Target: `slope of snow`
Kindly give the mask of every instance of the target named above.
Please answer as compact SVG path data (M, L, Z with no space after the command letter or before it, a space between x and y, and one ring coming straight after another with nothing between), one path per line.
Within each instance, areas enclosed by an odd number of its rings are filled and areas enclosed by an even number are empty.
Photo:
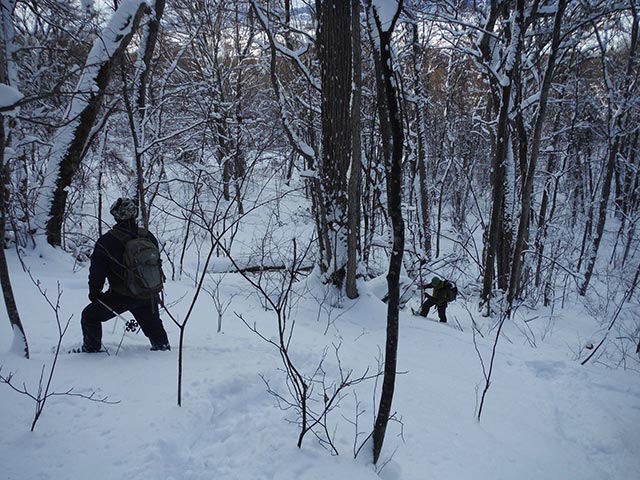
M113 320L104 324L104 342L111 354L62 354L58 359L51 390L103 397L118 404L101 403L67 395L50 397L34 432L30 432L35 403L0 384L0 477L5 480L48 479L140 480L253 479L327 479L371 480L379 476L363 458L353 459L356 411L358 415L358 446L371 428L378 389L372 381L357 385L332 413L329 421L340 456L333 456L309 433L300 450L296 446L298 432L293 411L280 409L259 375L263 375L275 391L286 392L278 351L250 331L233 312L254 324L268 338L276 334L273 312L265 311L242 278L227 274L220 287L222 296L236 295L222 322L222 333L217 333L217 315L206 296L202 298L186 328L182 408L177 406L178 329L165 317L164 321L174 348L171 352L150 352L144 335L127 333L116 356L123 333L123 321ZM379 474L384 479L422 480L427 479L635 479L640 468L640 385L637 372L607 369L598 365L581 366L572 355L570 346L595 328L569 311L546 341L531 349L517 329L508 327L501 341L481 424L474 417L484 377L462 298L448 309L452 325L457 319L463 330L401 312L398 377L394 406L398 422L390 422L384 449L384 467ZM291 350L299 369L312 373L326 345L330 347L325 363L328 378L336 375L337 364L331 345L338 345L342 368L358 375L377 368L377 360L384 345L386 306L364 286L360 300L343 302L342 308L319 308L317 286L310 282L292 314L296 321ZM3 308L0 318L0 362L3 376L13 372L13 382L35 394L43 365L51 366L58 331L53 313L9 251L14 286L33 357L29 361L10 352L12 333ZM63 321L73 316L63 343L65 350L81 342L79 318L86 301L86 267L75 272L72 260L57 251L32 252L25 260L55 302L58 281L62 290L60 314ZM489 320L476 318L485 337L477 336L477 348L487 363L492 344ZM186 282L169 282L166 293L169 301L194 293L192 284ZM182 319L189 304L185 299L171 310ZM543 320L533 322L533 329L544 329Z

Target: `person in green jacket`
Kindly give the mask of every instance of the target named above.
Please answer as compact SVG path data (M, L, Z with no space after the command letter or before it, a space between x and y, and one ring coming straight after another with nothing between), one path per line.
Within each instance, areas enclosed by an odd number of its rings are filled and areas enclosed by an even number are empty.
M420 308L419 315L425 317L426 317L431 307L436 306L440 322L446 323L447 321L446 315L447 301L447 295L446 282L437 277L434 276L429 284L425 285L425 288L433 288L433 295L427 295L427 298Z

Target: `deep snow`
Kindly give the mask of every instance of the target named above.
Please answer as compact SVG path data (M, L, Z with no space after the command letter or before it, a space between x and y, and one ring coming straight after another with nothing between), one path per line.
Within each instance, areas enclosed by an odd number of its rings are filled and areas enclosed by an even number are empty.
M170 352L150 352L143 334L127 334L116 356L115 352L123 334L123 321L106 322L104 341L111 354L62 354L57 361L52 390L106 396L119 404L104 404L66 395L50 397L34 432L29 432L35 403L4 385L0 385L0 478L8 480L63 479L327 479L369 480L378 477L364 455L353 461L355 395L346 397L331 417L340 456L332 456L309 434L300 449L296 448L298 429L290 422L293 412L280 410L258 375L262 374L274 389L283 388L278 352L242 324L233 312L241 314L268 336L274 334L273 314L264 310L244 280L228 273L220 286L223 298L235 294L232 306L224 316L221 333L217 333L217 317L206 294L202 297L186 327L183 407L176 406L178 329L165 317L164 321L175 349ZM528 324L537 335L537 348L532 348L518 329L508 324L501 343L481 424L476 421L475 413L483 376L463 298L448 309L450 318L459 322L464 331L401 312L398 377L394 406L399 422L391 422L385 443L383 478L408 480L439 479L545 479L616 480L635 479L640 469L640 384L637 372L594 365L581 366L573 354L581 338L588 338L598 327L577 309L559 312L553 331L540 339L549 319L541 317ZM320 313L316 283L298 284L306 292L293 311L297 320L291 349L300 368L312 372L325 345L340 343L341 366L358 374L375 367L379 351L384 345L386 306L362 284L363 295L356 301L343 300L341 308L328 309L332 324ZM35 393L43 364L50 367L57 338L56 318L18 264L13 251L8 251L15 290L33 357L29 361L10 352L12 334L4 310L0 319L0 361L3 376L12 371L15 384ZM27 254L24 260L55 302L57 281L62 286L61 319L74 315L62 345L66 349L80 344L79 315L86 301L86 266L78 268L67 255L45 248ZM359 444L373 422L374 382L359 384L356 396L364 412L359 418ZM492 342L491 320L476 317L485 338L476 335L479 349L487 361ZM169 300L194 292L192 283L169 282L166 293ZM330 353L326 360L328 375L335 374L336 360ZM172 308L177 315L185 315L187 299Z

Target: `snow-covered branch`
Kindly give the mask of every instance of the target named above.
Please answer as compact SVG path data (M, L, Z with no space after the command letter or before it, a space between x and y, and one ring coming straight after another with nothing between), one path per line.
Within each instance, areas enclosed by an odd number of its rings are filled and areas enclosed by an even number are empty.
M153 4L153 0L123 0L101 33L100 37L96 39L86 61L76 88L66 112L63 126L58 130L45 172L39 198L39 205L35 221L39 230L46 226L48 243L59 245L61 240L62 219L65 207L66 191L81 161L87 140L99 111L104 93L109 81L113 64L117 62L127 47L139 23L141 17Z

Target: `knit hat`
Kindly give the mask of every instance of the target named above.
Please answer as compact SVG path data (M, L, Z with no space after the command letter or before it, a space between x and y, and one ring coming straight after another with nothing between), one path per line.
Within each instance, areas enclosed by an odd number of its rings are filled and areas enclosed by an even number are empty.
M435 277L435 275L432 279L431 284L434 286L436 286L440 284L441 283L441 279L439 277Z
M110 212L117 222L132 219L136 219L138 212L137 204L132 198L119 198L111 205Z

